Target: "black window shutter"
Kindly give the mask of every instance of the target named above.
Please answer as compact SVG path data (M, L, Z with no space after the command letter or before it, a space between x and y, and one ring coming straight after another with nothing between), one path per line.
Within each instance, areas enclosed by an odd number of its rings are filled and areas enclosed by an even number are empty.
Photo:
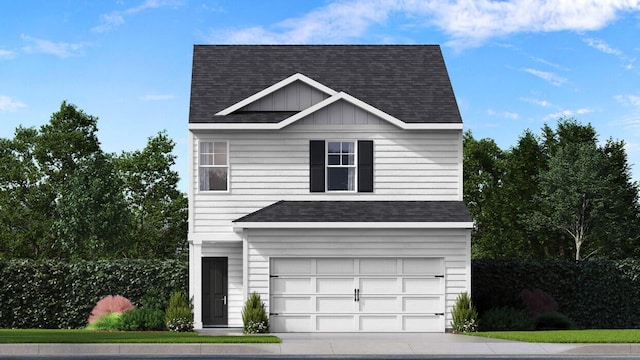
M373 192L373 141L368 140L366 141L358 141L358 192Z
M310 192L325 192L325 142L321 140L311 140L310 143Z

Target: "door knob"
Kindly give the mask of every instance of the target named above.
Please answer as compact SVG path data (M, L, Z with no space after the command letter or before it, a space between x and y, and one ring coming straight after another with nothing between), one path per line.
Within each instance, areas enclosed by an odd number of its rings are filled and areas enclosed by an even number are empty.
M227 296L225 296L227 295L223 296L223 304L226 305L227 305Z

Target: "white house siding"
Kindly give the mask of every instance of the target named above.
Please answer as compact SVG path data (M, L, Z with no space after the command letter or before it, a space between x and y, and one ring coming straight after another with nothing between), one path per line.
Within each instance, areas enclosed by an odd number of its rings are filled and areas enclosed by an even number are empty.
M445 275L445 326L450 328L451 316L450 312L459 293L470 290L470 239L469 230L461 229L349 229L334 230L312 229L250 229L244 231L247 243L248 273L248 292L258 291L268 308L269 304L269 263L270 257L444 257Z
M276 91L242 108L240 111L301 111L329 97L330 96L300 81L296 81L283 88Z
M275 202L281 200L405 200L428 201L443 200L462 201L462 138L462 132L458 130L403 130L382 120L377 124L306 124L304 119L280 130L248 131L216 131L192 130L191 144L193 172L191 186L192 206L190 210L190 239L197 241L238 241L242 238L232 230L232 221ZM374 193L309 193L309 140L374 140ZM228 192L199 192L198 187L198 160L197 151L199 139L206 140L223 140L229 142L229 162L230 188Z

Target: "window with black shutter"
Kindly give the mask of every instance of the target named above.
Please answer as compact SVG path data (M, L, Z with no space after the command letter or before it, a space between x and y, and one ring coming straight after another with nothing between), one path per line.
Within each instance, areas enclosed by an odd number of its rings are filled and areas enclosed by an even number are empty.
M369 140L364 141L335 141L313 140L310 143L310 192L373 192L373 141Z

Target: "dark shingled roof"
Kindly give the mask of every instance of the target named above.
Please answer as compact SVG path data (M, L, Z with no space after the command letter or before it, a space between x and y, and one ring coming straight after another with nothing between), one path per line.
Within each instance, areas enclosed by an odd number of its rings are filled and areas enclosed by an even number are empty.
M240 218L233 222L473 222L464 203L460 201L280 201Z
M300 73L329 87L337 92L343 91L407 123L462 123L461 117L440 48L436 45L196 45L194 49L189 123L211 123L236 121L226 116L213 116L218 112L296 73ZM250 122L253 118L239 115L238 122Z

